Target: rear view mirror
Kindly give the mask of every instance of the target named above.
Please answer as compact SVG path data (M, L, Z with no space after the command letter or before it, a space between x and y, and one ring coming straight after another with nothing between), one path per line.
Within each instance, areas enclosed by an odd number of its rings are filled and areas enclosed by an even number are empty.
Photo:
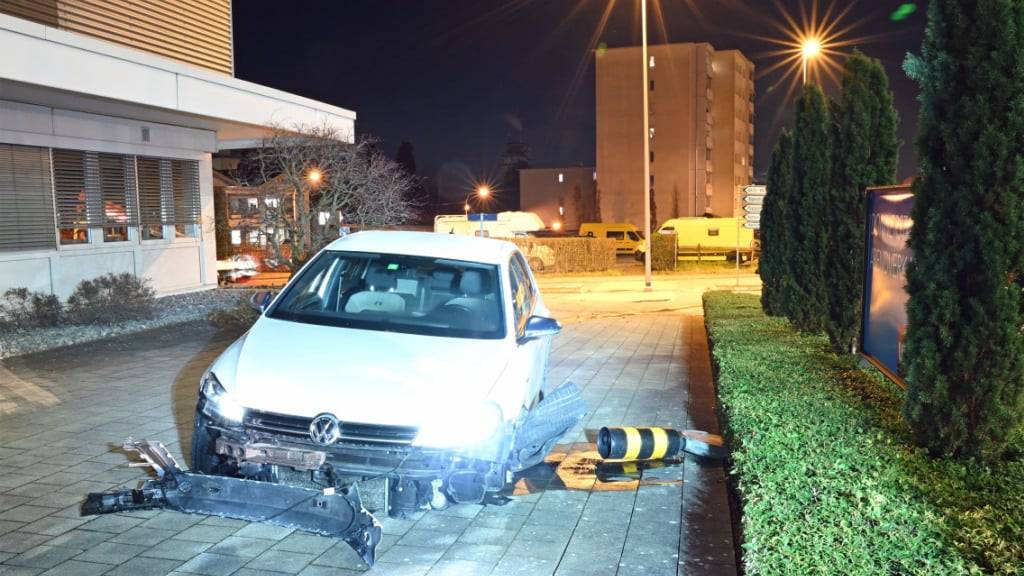
M250 297L249 300L250 305L255 309L261 312L265 311L273 299L274 295L273 291L264 290L254 292Z
M555 319L539 316L531 316L528 320L525 327L523 335L518 341L522 343L537 339L556 335L561 331L562 327L560 323Z

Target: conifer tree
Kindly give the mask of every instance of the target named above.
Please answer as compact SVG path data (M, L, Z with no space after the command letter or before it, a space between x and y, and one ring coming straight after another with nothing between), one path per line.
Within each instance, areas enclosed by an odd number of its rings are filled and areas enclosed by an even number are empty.
M917 142L921 174L915 185L914 223L909 242L915 257L908 270L909 314L905 362L908 387L904 410L917 442L935 455L966 457L996 455L1011 433L1021 425L1024 382L1024 300L1021 293L1024 214L1024 3L1019 0L932 0L921 56L908 58L906 69L921 86L920 130Z
M797 329L808 332L819 332L825 328L827 313L827 293L824 275L828 240L827 201L830 183L831 145L831 124L828 104L825 95L817 85L807 84L797 104L793 151L794 198L791 204L791 218L794 223L794 243L790 261L793 289L785 291L786 299L784 306L787 315Z
M761 302L764 310L768 315L781 316L788 314L785 305L787 299L785 294L791 277L790 260L793 247L793 223L790 205L793 200L793 136L788 130L783 130L779 137L772 154L767 183L767 192L762 213L760 234L761 250L759 270L763 285Z
M864 267L865 191L867 187L894 183L898 148L897 119L886 75L880 62L856 50L845 64L842 99L833 109L833 160L826 218L829 223L827 261L824 271L828 300L828 315L826 328L833 350L839 354L850 353L853 349L860 325Z

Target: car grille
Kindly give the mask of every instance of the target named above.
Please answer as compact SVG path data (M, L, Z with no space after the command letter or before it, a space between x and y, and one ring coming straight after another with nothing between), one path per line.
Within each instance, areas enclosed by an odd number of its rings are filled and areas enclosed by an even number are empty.
M418 432L418 428L410 426L398 426L370 424L340 421L341 432L339 443L360 443L390 445L412 444ZM255 431L298 438L309 439L309 429L312 418L287 415L266 412L250 411L245 417L245 426Z

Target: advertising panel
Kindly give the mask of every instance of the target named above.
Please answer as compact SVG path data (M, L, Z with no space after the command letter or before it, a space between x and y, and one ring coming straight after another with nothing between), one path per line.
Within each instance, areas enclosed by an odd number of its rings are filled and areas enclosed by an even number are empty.
M906 270L913 253L907 245L912 225L911 212L914 197L909 186L868 189L867 202L866 259L863 321L861 337L861 354L898 384L904 385L900 369L907 324L906 304L909 298L906 289Z

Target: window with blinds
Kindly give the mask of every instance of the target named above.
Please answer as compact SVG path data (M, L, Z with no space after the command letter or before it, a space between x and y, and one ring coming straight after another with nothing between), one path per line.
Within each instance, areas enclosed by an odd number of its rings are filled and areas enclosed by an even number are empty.
M171 189L171 178L169 161L156 158L144 157L138 157L136 160L137 172L141 239L146 240L160 239L164 238L164 225L172 220L169 197Z
M173 214L173 221L176 237L182 237L197 236L201 212L201 207L199 195L199 185L198 162L186 160L170 160L172 188Z
M52 153L53 162L54 192L59 240L62 245L86 243L89 241L88 230L91 224L99 222L90 222L90 215L95 213L95 209L90 211L87 203L86 174L86 153L82 151L54 149Z
M0 251L48 249L55 247L53 202L49 150L45 148L0 144Z
M101 204L100 220L103 231L104 242L120 242L129 240L129 228L138 226L138 211L135 201L136 194L134 157L115 154L96 153L98 187ZM93 153L87 153L87 157Z

